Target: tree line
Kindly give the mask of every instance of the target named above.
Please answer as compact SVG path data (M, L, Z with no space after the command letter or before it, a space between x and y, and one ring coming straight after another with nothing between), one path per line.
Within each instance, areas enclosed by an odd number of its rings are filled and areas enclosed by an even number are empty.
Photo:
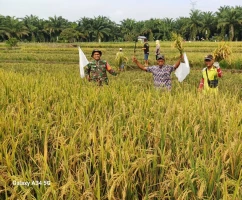
M190 10L189 17L180 17L176 19L170 18L166 18L160 19L156 18L152 18L148 20L140 21L128 18L116 23L105 16L98 16L93 18L83 17L74 22L69 21L61 16L48 17L48 20L42 19L34 15L26 16L23 18L18 18L11 16L6 16L0 15L0 41L2 42L15 37L18 41L29 42L87 42L102 41L109 42L114 41L118 42L125 41L134 41L138 35L143 35L147 37L149 41L158 40L166 41L171 40L171 33L174 32L179 34L186 40L217 40L242 41L242 6L222 6L215 12L203 12L197 9Z

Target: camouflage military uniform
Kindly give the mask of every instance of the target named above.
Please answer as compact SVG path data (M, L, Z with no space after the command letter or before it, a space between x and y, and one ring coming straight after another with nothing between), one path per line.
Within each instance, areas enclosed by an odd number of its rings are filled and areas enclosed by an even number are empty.
M108 79L106 71L107 71L111 74L115 76L118 74L113 70L112 70L110 66L107 62L108 61L102 60L98 60L100 61L93 60L88 64L86 69L85 70L85 74L88 75L89 75L89 81L97 82L99 84L97 85L102 85L103 81L107 86L108 84Z

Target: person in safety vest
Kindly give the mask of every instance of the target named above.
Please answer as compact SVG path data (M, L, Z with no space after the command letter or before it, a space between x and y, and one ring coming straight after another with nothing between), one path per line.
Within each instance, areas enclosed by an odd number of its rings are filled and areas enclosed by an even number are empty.
M217 94L218 90L218 78L221 78L222 76L222 71L220 67L218 62L214 62L214 60L213 55L210 54L206 56L205 55L204 62L206 66L202 71L202 78L199 85L199 91L203 90L204 93L210 93Z

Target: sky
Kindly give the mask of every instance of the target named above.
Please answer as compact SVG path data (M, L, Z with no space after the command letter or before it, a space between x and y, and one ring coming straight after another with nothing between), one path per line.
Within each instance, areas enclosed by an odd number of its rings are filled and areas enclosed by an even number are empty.
M146 20L153 18L171 18L175 19L181 17L188 17L192 8L205 12L210 11L214 12L218 11L218 8L222 6L242 6L242 0L134 0L136 1L128 0L58 0L0 0L0 15L21 18L32 14L42 19L47 19L50 17L61 16L69 21L73 22L85 17L93 18L99 16L99 15L108 17L111 20L119 24L124 19L130 18L137 21Z

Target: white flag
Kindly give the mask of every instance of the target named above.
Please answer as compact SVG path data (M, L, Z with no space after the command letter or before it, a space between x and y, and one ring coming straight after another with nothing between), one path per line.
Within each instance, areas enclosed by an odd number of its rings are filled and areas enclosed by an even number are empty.
M179 82L182 82L190 72L190 68L188 59L186 55L186 53L183 54L184 58L184 62L186 63L180 63L179 67L176 69L175 74L178 79Z
M81 78L84 78L85 77L84 68L89 62L86 57L84 53L83 52L80 47L78 47L79 51L79 59L80 73Z

